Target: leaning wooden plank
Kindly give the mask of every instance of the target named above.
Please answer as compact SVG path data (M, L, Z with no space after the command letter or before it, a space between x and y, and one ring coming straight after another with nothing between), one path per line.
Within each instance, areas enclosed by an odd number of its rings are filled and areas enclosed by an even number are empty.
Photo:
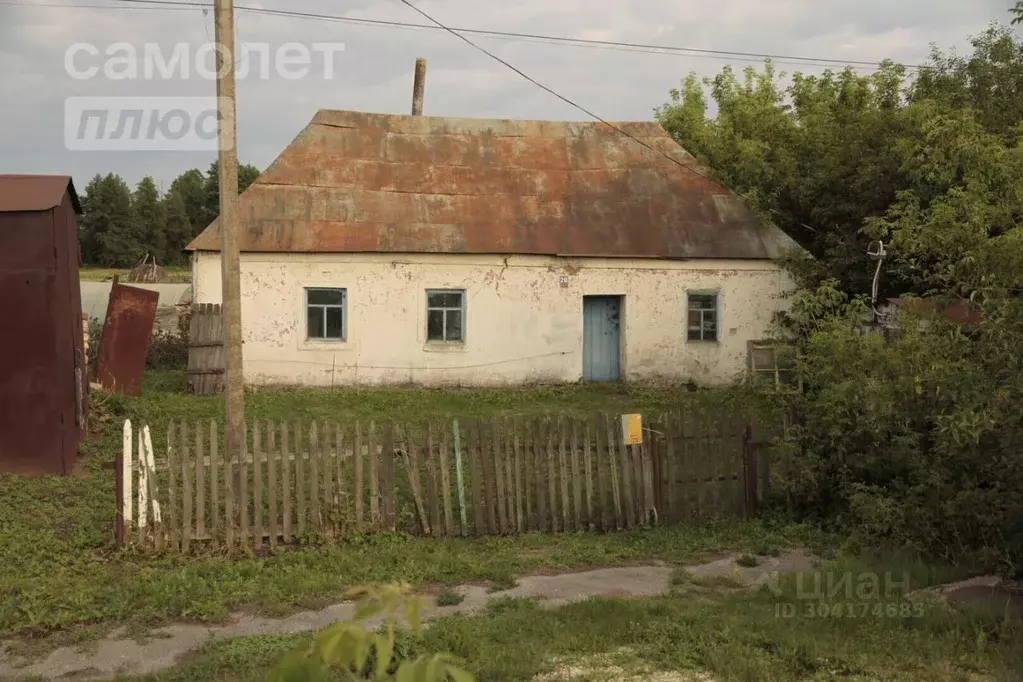
M332 507L334 511L334 530L338 536L342 534L349 519L347 512L347 502L345 488L346 481L345 472L346 460L345 450L347 443L345 438L344 427L337 423L335 435L335 470L336 474L334 482Z
M661 415L660 425L663 441L658 449L659 467L656 482L661 486L658 493L660 506L659 511L661 522L667 522L670 517L670 478L671 470L668 463L668 443L672 437L672 424L670 411Z
M206 500L205 483L204 430L202 421L196 423L195 432L195 501L196 507L195 511L196 533L197 538L206 538L205 517L205 504Z
M597 527L597 520L594 509L593 484L592 439L592 430L590 420L586 420L583 426L583 446L584 474L586 506L585 518L587 527L592 530Z
M135 460L138 473L137 513L139 533L138 542L143 545L149 541L148 518L148 500L149 492L147 483L148 471L145 462L142 429L138 430Z
M664 509L663 513L665 522L677 520L676 493L676 482L677 468L675 447L677 423L674 418L674 412L668 411L662 421L665 438L664 487Z
M425 425L425 444L424 459L426 471L426 496L429 504L431 529L434 537L440 537L443 531L441 515L439 475L436 449L433 436L432 425L428 420Z
M294 474L294 488L297 526L298 532L304 535L306 531L306 506L305 493L307 484L306 459L302 436L303 430L300 423L296 422L294 426L294 461L295 465Z
M320 482L319 431L317 422L315 420L310 423L308 450L308 469L307 474L309 526L311 534L317 534L322 527L322 520L320 516L320 496L319 492Z
M336 430L328 423L324 421L323 430L323 437L320 450L321 466L321 494L322 498L321 509L321 533L329 537L334 535L334 515L333 494L335 463L334 455L337 450L331 445L332 441L336 444Z
M218 454L219 448L219 438L216 420L211 419L209 425L209 448L210 470L210 500L211 522L210 530L215 536L219 532L221 520L219 497L220 485L219 458Z
M562 530L560 522L557 488L558 477L557 472L557 457L555 440L557 435L557 426L555 421L549 418L544 421L547 433L546 448L548 493L550 530L554 532Z
M577 419L573 418L571 424L571 472L573 484L573 520L575 530L581 530L585 528L583 517L582 495L583 477L580 464L581 458L579 436L579 424Z
M492 436L489 429L490 423L482 418L478 418L476 422L478 442L478 454L482 478L481 499L485 510L487 523L486 532L493 534L498 534L496 511L496 477L494 469L493 448Z
M605 415L606 439L608 467L612 500L613 502L615 528L620 529L625 526L625 520L623 510L621 486L619 480L617 437L616 420L610 415Z
M444 499L444 534L450 537L454 535L454 508L451 503L451 455L450 442L447 435L447 426L441 421L441 447L438 460L441 476L441 493Z
M620 479L621 483L620 487L623 493L623 507L626 527L631 529L636 523L633 468L629 448L626 444L620 418L614 420L615 433L618 450L619 463L621 475Z
M238 494L237 505L240 517L240 524L239 545L244 548L249 540L250 523L249 504L249 468L248 459L249 455L248 448L248 427L245 423L243 430L243 438L239 454L240 458L238 472L240 482Z
M142 438L143 450L145 457L143 464L147 471L146 483L148 488L150 509L152 516L152 528L156 551L163 551L165 544L165 540L161 506L159 500L159 494L156 477L155 460L149 425L143 426Z
M535 465L535 444L533 434L533 423L530 417L525 416L518 419L517 431L520 437L522 490L523 531L537 530L536 520L534 515L536 505L535 494L535 481L533 473Z
M496 483L498 524L501 534L507 534L511 531L507 510L506 475L505 466L506 458L503 454L505 450L503 440L504 434L497 417L491 420L491 431L493 438L493 454Z
M713 476L716 480L713 487L715 494L715 520L723 517L725 511L730 484L728 480L728 459L725 455L723 439L723 425L720 415L708 416L708 422L710 426L711 440L711 460L713 464Z
M375 422L371 421L369 425L368 440L368 453L370 469L370 525L372 529L379 530L382 526L380 514L380 508L379 461L380 459L376 443L376 435Z
M647 483L643 472L642 449L642 445L634 445L629 448L631 457L632 471L632 492L635 511L636 524L641 524L646 520L647 512L646 508L647 504L646 494L647 490ZM646 437L642 440L646 441Z
M482 479L482 461L479 429L476 420L468 419L466 423L467 428L468 454L472 492L473 532L476 536L486 534L484 483Z
M501 425L501 429L503 441L505 476L506 510L510 533L518 532L516 498L515 467L514 434L515 424L513 418L503 418Z
M771 494L772 478L771 470L772 460L772 452L771 448L764 445L760 445L753 451L755 456L760 474L760 500L762 504L767 504L770 499ZM755 442L759 442L759 435L755 435ZM754 434L758 434L755 430Z
M697 505L701 521L704 521L712 517L712 502L709 494L710 488L709 476L710 469L707 454L706 425L703 413L692 413L693 427L692 431L693 437L693 458L698 484L697 488L698 500Z
M558 473L560 480L560 493L562 530L567 531L571 529L569 489L569 481L570 473L568 467L567 438L567 427L564 416L559 416L558 421L559 446L558 453Z
M120 524L121 536L119 546L123 547L131 544L133 520L133 497L132 493L133 483L133 450L134 446L132 425L131 421L126 419L123 425L122 438L122 447L120 459L120 497L117 501L121 515Z
M253 443L253 452L252 456L253 462L253 511L254 545L262 548L264 535L263 530L263 493L262 460L264 452L262 436L262 423L256 419L253 423L252 431Z
M645 508L644 513L644 522L655 522L657 518L657 496L655 492L655 467L653 453L654 433L647 433L641 448L644 489Z
M321 473L321 504L320 508L321 518L321 533L328 537L334 535L333 521L335 517L333 503L333 483L335 467L333 454L337 451L331 444L336 436L335 430L327 421L323 425L322 441L320 449Z
M547 460L545 444L546 440L545 422L541 417L537 417L532 420L533 466L532 486L534 493L533 520L533 528L537 530L551 530L546 493Z
M752 426L747 425L744 431L741 447L741 455L742 459L740 471L740 476L743 493L741 512L745 520L756 516L758 503L758 488L757 463Z
M396 493L395 478L395 461L394 434L395 426L389 420L384 427L380 462L382 485L381 491L382 499L382 514L384 526L388 531L392 532L396 531L396 510L395 497Z
M419 449L414 442L414 434L408 433L407 446L401 449L411 491L421 527L424 535L431 535L431 530L421 489L421 483L419 461ZM393 487L392 489L392 506L393 504Z
M684 520L698 521L699 515L699 496L701 488L699 481L699 469L695 455L697 442L695 438L694 423L692 413L687 407L680 410L679 419L681 437L679 441L679 446L682 450L680 461L682 470L679 475L684 486L679 490L683 498L682 506L684 510L683 514Z
M225 487L225 538L228 549L233 549L237 528L237 521L235 513L236 461L232 452L225 448L223 463Z
M518 417L513 417L511 423L513 434L513 467L515 498L515 520L517 532L522 533L527 529L526 522L525 496L526 492L523 488L523 463L521 438L522 434L522 420Z
M600 414L593 414L589 421L589 427L592 431L597 489L597 494L595 515L599 517L599 528L604 531L608 531L614 526L612 510L614 505L609 500L609 489L610 485L608 480L606 455L607 449L601 438L602 433L606 434L606 427Z
M193 505L192 494L192 474L190 470L190 453L187 422L181 421L179 435L179 441L181 445L182 502L182 525L181 546L182 552L188 552L193 534L191 517Z
M365 530L364 513L364 465L363 452L362 429L358 420L355 425L354 450L354 472L355 514L356 528L359 533Z
M178 472L176 470L178 454L176 450L177 446L175 439L175 425L172 420L168 425L167 436L168 497L168 517L167 522L170 547L175 550L179 550L181 534L179 523L179 515L177 507L177 489L176 480Z
M290 543L292 536L292 523L291 464L289 424L282 421L280 442L281 450L281 481L282 503L282 538L285 544Z
M729 440L733 449L733 468L735 476L732 486L735 511L739 518L747 518L749 510L752 505L749 494L750 490L746 473L747 458L746 453L746 445L747 441L745 430L747 425L740 417L739 410L733 410L730 414L731 437ZM754 497L756 488L754 483L753 489Z
M278 502L279 496L277 480L278 476L279 458L276 439L277 424L271 421L267 426L267 473L268 483L267 487L269 532L269 541L271 548L276 548L279 534L278 513Z

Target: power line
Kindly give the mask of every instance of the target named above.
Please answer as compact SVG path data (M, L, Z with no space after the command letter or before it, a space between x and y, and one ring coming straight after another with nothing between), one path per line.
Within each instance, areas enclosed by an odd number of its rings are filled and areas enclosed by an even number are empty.
M479 34L521 37L541 37L528 34L519 34L468 29L455 29L445 25L414 5L408 0L399 0L404 4L432 23L432 25L414 24L399 22L357 19L336 16L248 7L235 7L239 10L277 15L363 23L384 24L391 26L445 30L475 49L511 70L529 82L618 133L632 140L646 149L662 156L676 165L697 175L711 182L718 182L697 168L684 163L663 151L655 148L586 108L536 80L513 65L465 37L459 32L470 32ZM207 9L211 6L207 3L179 0L115 0L123 3L160 6ZM5 0L0 0L0 4L24 4ZM567 39L546 37L553 40L575 41L580 39ZM769 207L764 208L777 215L781 213ZM809 226L801 223L801 227L817 232ZM747 195L735 191L741 197L749 199ZM606 41L581 41L601 44ZM104 8L117 8L112 6L97 6ZM692 49L690 48L663 48L668 49ZM83 5L68 5L81 7ZM771 58L769 54L764 57Z
M416 6L409 0L398 0L404 4L438 26L466 43L470 46L513 71L526 80L606 126L636 142L649 150L661 155L682 167L713 182L714 180L699 170L682 163L668 154L652 147L643 141L611 123L589 110L533 78L500 57L479 46L453 29L446 26Z
M777 63L801 66L868 68L877 69L879 63L865 60L845 60L821 57L812 57L765 53L735 51L577 38L528 33L452 27L457 32L509 40L609 50L706 58L726 58L739 61L760 62L769 59ZM423 30L442 30L436 25L341 16L328 14L237 5L236 10L249 13L393 28ZM0 4L7 5L93 9L137 9L166 10L209 9L212 4L193 0L111 0L122 4L107 5L64 3L30 4L8 0L0 0ZM902 65L908 69L927 68L920 65Z
M479 46L453 29L446 26L416 6L409 0L398 0L403 4L407 6L437 26L448 32L487 56L503 65L516 73L526 80L620 134L630 139L648 150L660 155L680 167L716 184L716 180L695 167L685 164L662 150L656 149L645 142L561 94L534 79L513 65L494 54ZM770 207L765 208L776 215L783 215ZM800 222L802 227L817 232L812 228ZM747 195L736 192L740 196L749 200Z

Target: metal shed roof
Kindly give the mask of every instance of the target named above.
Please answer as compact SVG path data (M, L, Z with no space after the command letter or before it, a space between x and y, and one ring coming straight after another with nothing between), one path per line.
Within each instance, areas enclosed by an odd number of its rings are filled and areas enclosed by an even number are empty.
M614 124L652 149L604 124L591 122L512 121L392 115L322 110L240 198L241 250L251 252L368 252L521 254L608 257L774 259L796 244L776 226L762 223L725 187L703 176L709 174L655 122ZM187 246L190 250L217 251L221 245L216 221Z
M0 175L0 212L22 212L45 211L52 209L61 204L66 190L69 194L76 214L82 214L81 205L70 176L60 175Z

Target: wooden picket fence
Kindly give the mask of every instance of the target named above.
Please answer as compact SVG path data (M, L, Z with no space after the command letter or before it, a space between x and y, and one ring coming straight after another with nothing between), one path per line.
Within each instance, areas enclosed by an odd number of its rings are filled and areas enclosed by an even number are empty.
M355 533L399 530L433 537L594 530L608 531L658 523L681 523L753 515L771 485L765 449L753 441L748 421L736 417L669 413L644 422L642 445L626 445L621 415L462 418L411 423L251 423L243 456L225 459L220 426L216 421L174 422L164 430L165 451L154 453L149 425L143 426L134 442L131 422L125 422L124 449L118 465L118 543L186 551L198 546L263 548L298 542L324 541Z

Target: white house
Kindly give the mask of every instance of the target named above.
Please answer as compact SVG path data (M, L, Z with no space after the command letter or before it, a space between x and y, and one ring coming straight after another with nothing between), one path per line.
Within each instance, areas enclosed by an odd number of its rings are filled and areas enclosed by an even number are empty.
M489 120L373 114L323 110L241 196L241 283L245 378L249 384L334 385L499 385L590 380L729 382L747 366L749 342L762 338L792 283L777 261L794 243L776 227L761 223L654 122L614 124ZM195 302L221 302L219 230L215 222L191 243Z

